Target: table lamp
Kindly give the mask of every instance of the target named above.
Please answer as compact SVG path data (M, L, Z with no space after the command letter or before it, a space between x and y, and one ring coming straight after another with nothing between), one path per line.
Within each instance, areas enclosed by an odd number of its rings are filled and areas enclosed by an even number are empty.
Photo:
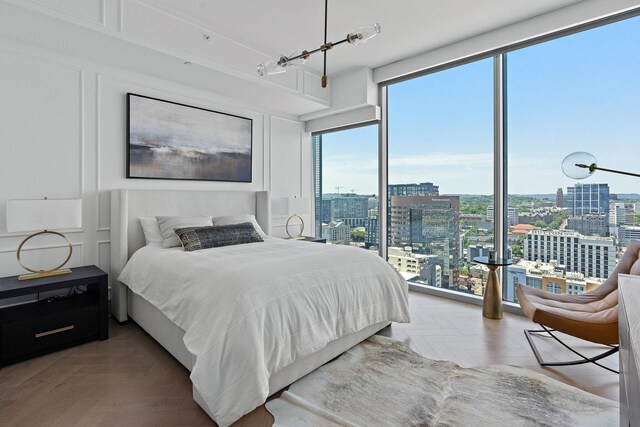
M8 232L35 232L24 239L20 244L17 250L17 261L26 270L33 273L19 276L19 280L25 280L72 273L70 269L64 267L70 259L73 251L71 242L64 234L51 230L56 229L73 229L82 227L82 199L49 199L45 198L36 200L8 200L6 210L6 224ZM43 234L55 235L64 239L68 244L69 252L65 260L58 266L49 270L36 269L26 266L21 259L21 251L23 247L30 239Z
M308 213L309 203L308 198L296 197L289 197L279 199L279 214L284 215L290 215L285 225L285 230L288 236L292 239L303 239L304 222L300 214ZM290 232L289 228L291 221L296 218L298 218L300 222L300 229L298 234L294 236Z

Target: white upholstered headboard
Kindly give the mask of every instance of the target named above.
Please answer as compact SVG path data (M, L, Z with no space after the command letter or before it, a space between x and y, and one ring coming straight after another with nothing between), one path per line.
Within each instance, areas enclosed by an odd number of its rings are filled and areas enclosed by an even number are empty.
M265 191L195 191L173 190L139 190L117 189L111 191L111 267L110 272L111 296L111 310L115 319L122 322L127 320L127 288L116 280L129 258L136 250L145 245L144 235L139 221L139 217L194 215L218 216L248 214L253 214L265 233L270 234L271 226L271 214L269 193Z

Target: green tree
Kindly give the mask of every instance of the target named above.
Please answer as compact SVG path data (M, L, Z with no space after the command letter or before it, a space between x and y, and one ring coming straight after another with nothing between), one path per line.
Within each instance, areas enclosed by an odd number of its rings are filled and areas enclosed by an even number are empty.
M518 244L514 244L513 246L512 244L512 255L518 257L522 257L523 255L522 246Z
M477 236L477 230L475 227L470 229L464 234L463 242L463 246L464 248L468 247L471 243L471 238Z
M566 213L562 213L562 214L554 216L554 218L550 224L549 223L549 228L555 229L559 229L559 228L562 224L566 218Z
M351 230L350 233L350 237L351 241L358 242L364 242L366 234L364 230Z

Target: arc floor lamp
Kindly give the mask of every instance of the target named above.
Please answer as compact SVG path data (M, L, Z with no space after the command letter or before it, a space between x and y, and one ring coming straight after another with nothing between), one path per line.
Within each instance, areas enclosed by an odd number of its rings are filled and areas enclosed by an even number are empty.
M562 163L562 172L568 177L574 179L583 179L588 177L598 170L630 176L640 177L640 174L602 167L598 166L596 158L592 154L585 152L574 152L565 157Z

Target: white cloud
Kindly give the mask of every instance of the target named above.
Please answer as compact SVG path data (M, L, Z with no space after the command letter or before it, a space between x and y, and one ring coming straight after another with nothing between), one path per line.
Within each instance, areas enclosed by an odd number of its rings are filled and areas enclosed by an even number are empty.
M493 153L437 153L404 156L389 156L389 167L416 167L439 166L452 166L461 167L470 166L481 167L486 166L491 167L493 164Z

